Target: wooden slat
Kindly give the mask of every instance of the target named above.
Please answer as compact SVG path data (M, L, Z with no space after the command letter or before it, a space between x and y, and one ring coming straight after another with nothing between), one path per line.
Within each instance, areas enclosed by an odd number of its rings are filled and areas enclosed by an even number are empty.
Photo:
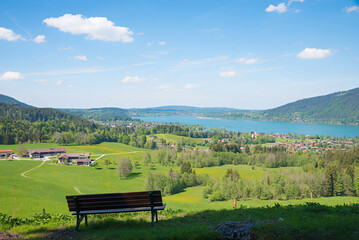
M88 205L84 206L80 204L80 211L86 210L105 209L113 209L128 208L149 207L150 207L150 203L148 201L147 203L143 203L127 204L118 204L114 203L105 205L104 204ZM155 201L154 206L162 206L162 202L156 202ZM70 211L76 211L76 207L69 207Z
M93 202L85 202L79 201L79 206L82 207L91 206L102 205L106 206L107 205L112 205L116 204L120 205L137 204L145 204L145 203L149 204L150 202L149 200L143 201L145 200L140 200L136 201L135 200L131 201L109 201L101 202L103 201ZM76 204L74 203L69 203L68 206L71 207L76 207ZM154 203L157 204L161 204L162 202L163 201L154 200Z
M146 211L151 211L151 208L145 207L143 208L132 208L114 209L96 210L80 211L79 215L80 214L97 214L112 213L129 212ZM164 210L166 204L164 204L161 206L155 207L154 210ZM76 215L76 212L73 212L72 215Z
M149 191L135 192L118 193L114 193L96 194L76 195L70 195L65 197L68 199L74 199L72 198L76 196L80 199L95 198L99 197L100 198L112 197L119 196L119 197L124 196L122 197L129 196L148 196L149 194L149 192L152 192L153 196L157 195L161 195L161 191L160 190L156 190L154 191Z
M135 201L140 200L147 201L149 200L149 196L147 195L148 196L143 196L119 197L113 197L99 198L101 197L93 198L82 198L78 197L78 200L82 202L99 202L99 201L103 202L108 201ZM162 201L162 200L161 196L157 195L158 196L153 196L153 199L157 201ZM68 199L67 201L69 204L74 203L75 203L75 200L73 199Z
M81 212L86 211L121 211L124 209L141 209L150 207L150 203L149 192L152 192L152 198L154 202L154 207L159 207L163 206L161 192L159 189L154 191L131 192L121 193L92 194L82 195L72 195L66 196L67 201L68 205L70 211L76 211L76 206L74 198L76 196L78 199L80 210ZM147 210L135 210L138 211L149 211Z

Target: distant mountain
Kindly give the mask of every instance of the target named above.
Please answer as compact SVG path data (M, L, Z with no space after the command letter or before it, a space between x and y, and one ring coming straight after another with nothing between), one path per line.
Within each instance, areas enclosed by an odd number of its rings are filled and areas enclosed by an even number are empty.
M235 111L233 112L240 111L244 111L242 110L237 109L233 108L219 107L202 107L184 106L162 106L158 107L149 108L137 109L129 109L132 110L146 110L165 111L175 111L190 112L188 111L197 112L230 112Z
M226 112L250 112L247 110L240 110L232 108L218 107L203 107L181 106L159 106L161 107L143 108L136 108L126 109L110 107L101 108L81 109L57 109L57 110L68 113L76 115L86 119L100 121L130 120L130 116L143 116L166 115L191 115L193 114L200 115L204 113L215 113L220 114Z
M105 107L103 108L79 109L56 109L59 110L59 111L75 115L89 120L102 121L108 121L127 120L131 120L129 119L127 110L119 108L109 107Z
M304 99L272 109L266 110L260 113L264 119L269 120L276 121L299 122L318 122L336 124L354 124L359 123L359 88L355 88L347 91L332 93L332 94Z
M24 107L33 107L29 105L19 101L14 98L1 94L0 95L0 103L10 104L12 105L16 105Z

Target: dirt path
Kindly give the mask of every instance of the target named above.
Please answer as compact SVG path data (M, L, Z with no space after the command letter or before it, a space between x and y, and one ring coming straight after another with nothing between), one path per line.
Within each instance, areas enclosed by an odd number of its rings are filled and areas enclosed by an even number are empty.
M28 170L22 173L21 174L22 177L27 178L31 178L25 175L25 174L35 169L39 168L44 165L44 163L48 160L43 160L43 162L39 165Z
M75 191L79 194L83 194L82 193L77 187L74 187Z

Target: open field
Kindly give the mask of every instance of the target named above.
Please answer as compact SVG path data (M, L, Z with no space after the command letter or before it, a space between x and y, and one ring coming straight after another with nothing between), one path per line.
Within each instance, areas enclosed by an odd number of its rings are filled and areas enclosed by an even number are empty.
M30 149L49 148L64 147L66 148L68 153L72 153L89 152L93 155L111 153L120 153L138 151L150 151L147 149L141 149L127 145L119 143L111 142L105 142L103 143L91 145L79 145L61 146L54 143L41 143L27 144L23 144L23 145L26 149ZM13 150L14 153L17 153L20 145L0 145L0 150L4 150L9 149Z
M183 140L189 140L198 144L199 144L203 143L205 139L203 138L193 138L181 136L179 136L171 134L156 134L154 135L158 137L157 138L161 139L161 138L166 140L167 143L171 142L174 143L181 142Z
M207 168L194 168L197 174L207 174L211 177L215 177L219 178L225 175L227 169L232 168L233 170L237 170L241 178L246 179L258 179L262 177L266 171L261 168L255 167L254 171L253 169L252 171L252 166L244 165L226 165L222 166Z
M103 143L98 145L84 146L67 146L68 152L90 152L94 155L101 156L101 154L121 153L116 155L106 155L96 162L100 165L96 168L92 167L68 166L58 165L47 162L42 166L26 173L26 178L20 174L39 165L43 162L27 160L0 161L0 202L0 212L17 217L27 217L40 212L44 209L50 213L60 212L64 213L68 212L65 199L65 195L84 193L82 194L95 193L137 191L144 190L145 179L150 171L157 171L167 174L171 167L167 167L154 164L152 169L142 164L142 160L146 149L141 149L118 143ZM183 192L170 196L164 196L168 208L177 209L182 209L186 211L196 211L210 209L232 209L233 201L210 202L202 197L203 186L188 188ZM225 165L220 167L202 168L195 168L197 174L206 174L214 178L219 178L225 175L227 168L237 169L242 179L259 179L268 171L275 171L279 169L265 169L244 165ZM138 164L138 168L133 168L133 173L128 177L120 180L118 176L115 163L123 157L127 157ZM281 201L275 200L269 200L265 201L249 199L245 201L238 201L237 206L243 205L254 207L273 205L278 202L284 205L291 204L298 204L310 201L309 199ZM332 205L353 202L357 202L359 198L352 197L317 198L315 201L323 204ZM44 143L27 145L28 148L56 147L56 145ZM10 148L7 146L1 146L0 150ZM110 164L106 167L105 160L109 160ZM14 150L19 146L12 145ZM180 169L174 167L174 172Z
M187 188L184 192L166 197L165 196L163 201L173 208L178 209L198 211L202 211L208 209L233 209L234 200L222 201L210 202L209 199L204 199L202 194L204 187L200 186L196 187ZM237 209L242 205L248 207L260 207L273 206L277 203L284 205L292 205L303 204L311 201L310 197L298 200L266 200L250 199L237 201ZM332 206L351 203L359 203L359 197L331 197L329 198L323 197L314 199L314 202L327 205Z

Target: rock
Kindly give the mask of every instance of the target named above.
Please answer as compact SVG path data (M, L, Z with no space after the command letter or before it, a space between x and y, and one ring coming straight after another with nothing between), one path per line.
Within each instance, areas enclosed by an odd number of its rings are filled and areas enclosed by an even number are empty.
M269 222L276 222L279 220L268 220L264 221L257 222L241 221L237 222L231 221L227 221L213 227L210 227L207 229L218 232L221 236L221 240L228 240L232 239L237 240L249 240L251 239L250 228L257 225Z

